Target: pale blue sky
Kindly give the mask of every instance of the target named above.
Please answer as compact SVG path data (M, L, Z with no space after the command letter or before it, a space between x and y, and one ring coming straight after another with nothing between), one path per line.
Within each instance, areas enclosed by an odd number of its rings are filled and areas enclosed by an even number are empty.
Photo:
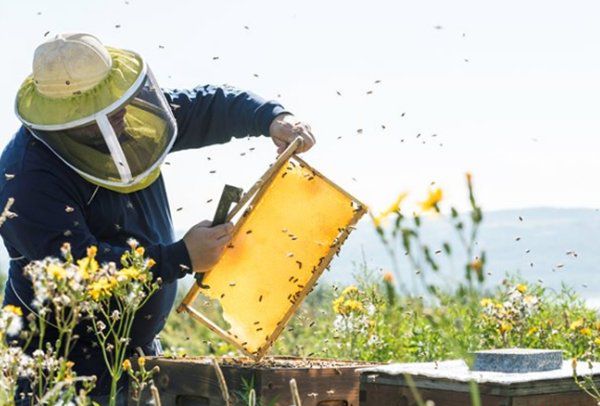
M23 78L30 72L32 52L46 32L85 31L95 34L106 44L135 50L146 58L164 88L227 83L257 92L267 98L279 97L285 106L313 125L319 144L304 158L368 204L380 209L404 189L422 195L429 182L436 181L456 204L464 203L463 175L466 170L473 172L483 206L488 209L540 206L571 206L600 207L597 176L600 172L600 120L598 100L600 93L600 53L598 49L600 4L596 1L339 1L148 1L3 1L0 5L0 47L4 62L0 79L0 143L5 145L18 125L13 112L14 95ZM274 148L266 138L251 141L243 140L220 147L171 155L164 171L177 230L212 215L224 182L248 188L274 158ZM257 149L240 157L251 145Z

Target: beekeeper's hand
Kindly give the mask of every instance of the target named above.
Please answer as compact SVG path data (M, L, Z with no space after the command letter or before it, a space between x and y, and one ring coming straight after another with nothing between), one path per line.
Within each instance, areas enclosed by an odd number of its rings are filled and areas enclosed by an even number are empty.
M191 261L193 272L206 272L216 264L226 246L230 241L232 237L233 223L227 223L211 227L212 222L205 220L195 225L184 235L183 240L186 246Z
M314 136L311 131L311 127L307 124L302 122L292 115L287 113L283 113L275 118L270 125L269 130L269 135L277 147L277 151L279 154L283 152L287 146L299 136L302 138L303 142L297 151L298 153L307 151L314 146L316 141Z

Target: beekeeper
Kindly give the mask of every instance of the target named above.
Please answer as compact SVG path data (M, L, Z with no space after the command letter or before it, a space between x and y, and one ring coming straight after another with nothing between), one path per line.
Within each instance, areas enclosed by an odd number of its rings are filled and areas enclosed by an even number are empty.
M162 287L139 312L133 325L130 349L139 347L147 354L155 354L158 350L155 338L164 326L175 299L178 279L186 275L188 269L201 273L212 266L230 237L232 224L211 227L205 222L195 225L178 241L174 235L168 201L160 167L168 153L227 142L232 138L264 135L270 137L280 151L298 135L303 139L302 152L312 147L315 141L309 126L300 122L277 102L264 100L253 93L228 87L203 86L181 91L166 91L160 88L147 62L135 52L105 46L92 34L61 34L39 46L34 53L32 74L25 79L17 94L15 109L22 126L5 148L0 159L0 203L15 198L11 210L17 214L0 228L0 233L10 256L9 278L6 285L4 303L22 307L26 314L31 311L32 287L23 274L23 267L31 261L50 256L59 257L61 244L69 242L75 257L84 257L88 246L97 246L99 262L119 261L129 238L135 238L156 262L153 273L163 281ZM101 402L110 381L99 351L93 344L93 339L82 324L79 339L71 353L78 375L97 375L98 383L94 393ZM51 326L45 337L55 339Z

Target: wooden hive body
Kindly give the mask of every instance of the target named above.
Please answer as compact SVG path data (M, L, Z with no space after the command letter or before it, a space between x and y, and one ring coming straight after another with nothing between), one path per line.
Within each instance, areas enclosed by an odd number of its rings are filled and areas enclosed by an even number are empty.
M596 402L579 388L572 376L572 371L569 362L565 362L561 370L532 373L518 373L512 374L469 371L463 361L447 361L436 363L400 364L369 369L361 374L360 383L360 406L416 406L418 403L409 384L410 379L414 382L414 387L423 401L430 400L437 406L467 406L472 404L469 381L473 380L478 386L482 406L595 406ZM595 382L600 384L600 368L597 364L592 372ZM580 373L585 374L589 373L587 367Z
M296 381L303 406L358 406L359 374L356 370L367 365L352 362L309 359L305 360L288 357L268 358L277 366L270 367L264 363L254 364L247 359L244 364L234 358L224 361L221 368L230 393L233 399L232 405L248 405L244 402L243 389L250 386L256 390L257 404L268 406L288 406L292 404L289 382L293 377ZM172 359L157 357L147 359L147 369L157 365L160 369L155 381L160 394L162 405L185 406L220 406L224 404L216 373L209 359L201 357L195 358ZM142 402L149 399L150 394L146 390L142 397ZM130 398L129 404L133 406L137 403Z

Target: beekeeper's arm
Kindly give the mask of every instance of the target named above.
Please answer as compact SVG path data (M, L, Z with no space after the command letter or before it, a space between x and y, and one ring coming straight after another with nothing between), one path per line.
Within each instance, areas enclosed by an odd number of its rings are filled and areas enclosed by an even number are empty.
M76 187L70 187L67 179L61 179L47 171L36 171L20 174L18 179L7 183L1 195L2 201L6 201L6 197L14 197L14 203L10 210L18 215L6 221L0 228L0 232L5 241L15 248L19 253L29 260L39 260L48 256L61 257L61 245L67 241L71 246L74 258L86 257L86 247L97 246L97 262L102 263L111 261L119 264L121 255L130 248L125 241L107 241L94 236L86 225L85 204L85 197L79 195ZM155 260L156 264L152 269L154 278L161 277L163 281L170 282L183 276L192 265L183 240L168 244L153 244L145 247L147 256Z
M239 90L229 86L223 86L219 87L209 85L187 90L178 90L166 91L165 95L174 113L178 126L178 135L172 151L176 151L201 147L214 144L225 143L234 138L263 135L270 136L280 152L297 136L303 137L304 142L300 152L310 149L315 142L309 126L299 121L280 104L275 101L268 101L251 92Z

